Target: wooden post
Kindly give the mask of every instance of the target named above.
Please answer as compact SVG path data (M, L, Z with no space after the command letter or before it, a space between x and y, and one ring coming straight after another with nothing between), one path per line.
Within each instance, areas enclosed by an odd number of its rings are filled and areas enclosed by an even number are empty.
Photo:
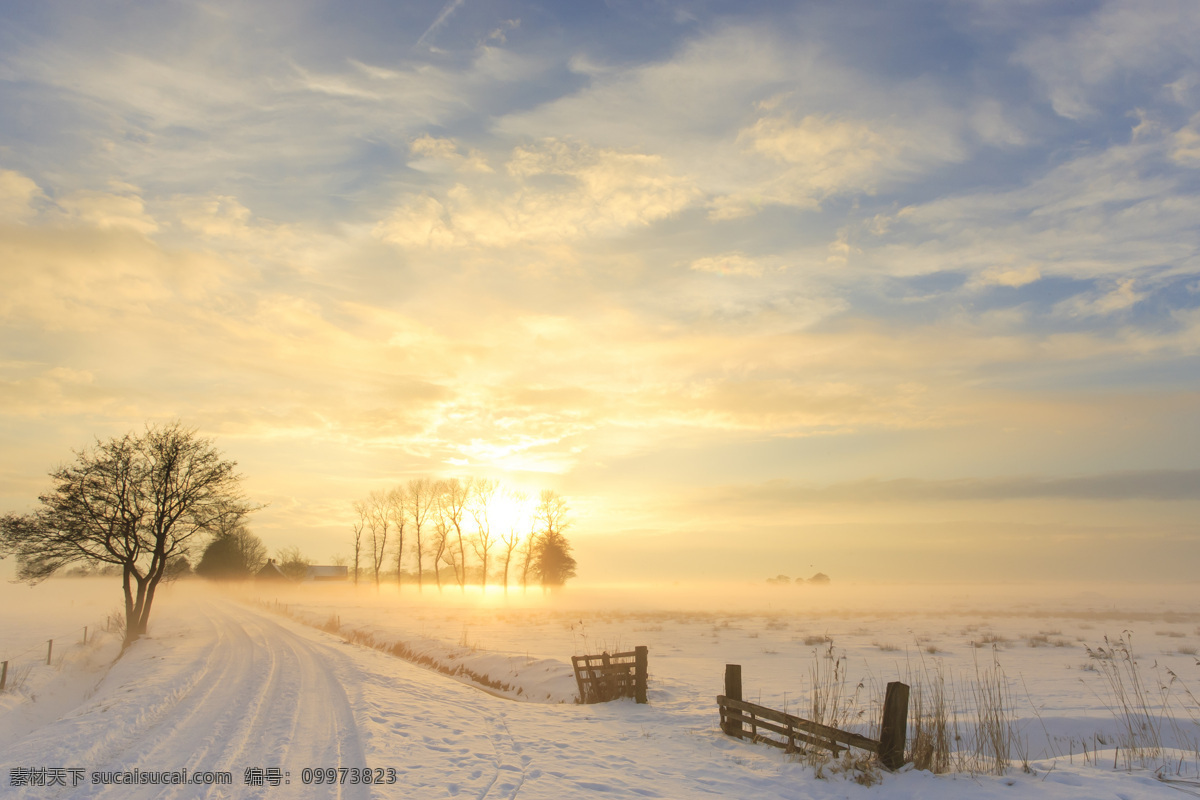
M900 682L889 682L886 689L880 733L879 757L882 764L889 770L895 770L904 765L910 686Z
M577 684L579 695L579 703L583 704L588 702L587 694L586 694L579 664L579 656L572 656L572 664Z
M611 671L607 668L611 666L611 656L606 650L601 656L603 669L600 681L600 694L599 698L601 702L606 702L614 699L615 692L613 687L615 683Z
M741 665L727 664L725 671L725 680L724 697L740 701L743 699L742 692L742 684ZM726 722L724 728L725 734L741 737L742 731L741 723Z
M635 699L636 703L643 704L647 704L648 648L645 646L635 646Z
M0 667L0 691L4 691L7 682L8 660L2 662L2 667Z
M48 650L46 664L49 665L51 664L52 651L53 645L53 638L48 641Z
M88 630L87 626L84 626L83 631L83 644L86 645L87 641L87 630Z

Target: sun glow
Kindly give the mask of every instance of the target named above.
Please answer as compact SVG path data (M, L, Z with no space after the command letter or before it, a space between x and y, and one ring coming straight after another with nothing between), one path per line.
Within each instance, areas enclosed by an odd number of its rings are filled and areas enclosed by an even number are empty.
M494 535L507 537L514 533L522 539L529 535L531 526L533 505L527 494L516 490L502 490L489 502L488 513L490 526Z

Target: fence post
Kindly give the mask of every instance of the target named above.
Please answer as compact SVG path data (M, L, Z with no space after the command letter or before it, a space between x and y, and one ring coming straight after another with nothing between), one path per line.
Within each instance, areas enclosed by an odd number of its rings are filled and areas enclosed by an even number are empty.
M742 684L741 665L727 664L725 671L725 689L724 694L726 698L740 701L743 699L742 692ZM724 727L724 732L729 735L741 737L743 724L726 721Z
M644 705L647 701L648 648L645 646L635 646L635 702Z
M83 644L86 645L87 643L87 635L88 627L84 625L83 632Z
M49 665L51 664L52 651L53 645L53 638L48 641L48 648L46 664Z
M880 731L880 743L879 754L881 763L890 771L903 766L907 724L910 686L900 682L889 682L887 685Z
M580 656L572 656L572 665L576 680L579 694L579 703L584 704L588 703L588 698L586 693L579 663Z
M2 667L0 667L0 691L4 691L7 682L8 660L2 662Z
M611 658L609 652L604 652L601 656L603 668L599 684L600 690L600 694L599 698L601 702L606 702L613 699L615 693L613 675L607 668L611 666Z

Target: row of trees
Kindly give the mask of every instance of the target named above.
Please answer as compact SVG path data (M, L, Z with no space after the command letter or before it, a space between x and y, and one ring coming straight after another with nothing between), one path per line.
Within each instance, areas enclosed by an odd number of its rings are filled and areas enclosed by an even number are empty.
M468 582L478 582L485 590L494 571L505 592L516 578L524 590L532 579L545 587L559 587L576 574L576 563L564 531L571 525L566 500L550 489L542 492L535 506L527 494L502 487L495 479L481 478L437 480L422 476L387 490L378 490L354 505L352 573L355 584L364 568L378 586L387 567L393 567L397 583L402 582L405 574L414 575L419 589L423 589L430 572L439 591L443 589L443 576L464 591Z

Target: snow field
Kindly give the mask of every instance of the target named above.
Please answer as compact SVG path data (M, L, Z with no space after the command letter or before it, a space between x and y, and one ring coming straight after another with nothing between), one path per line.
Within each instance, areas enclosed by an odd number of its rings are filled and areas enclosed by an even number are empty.
M859 786L849 775L826 769L818 780L812 767L773 748L732 739L717 731L715 702L726 662L743 663L746 698L803 713L810 665L827 636L845 650L850 682L861 677L883 683L917 660L916 649L957 669L995 650L1012 682L1024 677L1053 734L1055 716L1064 721L1063 734L1101 731L1113 718L1080 679L1093 679L1081 641L1134 627L1134 640L1148 663L1158 657L1184 669L1199 635L1185 612L1133 609L1119 620L1104 609L1055 606L1007 615L962 606L962 615L881 615L829 608L803 615L789 609L721 611L604 605L594 596L511 599L508 606L329 592L303 587L277 599L307 625L245 599L235 602L191 584L166 589L148 635L113 663L113 639L97 641L91 659L67 660L36 699L24 697L0 709L0 797L264 797L547 798L575 797L875 798L1165 798L1179 795L1147 769L1112 770L1110 748L1086 764L1079 756L1033 759L1035 774L981 775L883 774L875 787ZM587 707L562 701L562 687L523 665L570 678L569 655L597 649L623 649L638 644L650 646L650 705L622 701ZM40 764L98 770L230 770L233 786L20 788L8 785L10 768ZM422 648L487 666L493 679L509 665L516 688L536 702L515 702L319 629L332 615L342 628L400 641L422 637ZM392 785L305 786L297 780L304 767L381 767L396 771ZM291 776L288 787L246 786L242 774L248 767L277 768ZM23 626L20 615L8 614L4 630L10 634ZM913 644L899 642L900 619L906 620ZM1021 714L1026 732L1042 728L1031 715ZM987 636L1003 639L975 648ZM119 600L119 585L107 588Z

